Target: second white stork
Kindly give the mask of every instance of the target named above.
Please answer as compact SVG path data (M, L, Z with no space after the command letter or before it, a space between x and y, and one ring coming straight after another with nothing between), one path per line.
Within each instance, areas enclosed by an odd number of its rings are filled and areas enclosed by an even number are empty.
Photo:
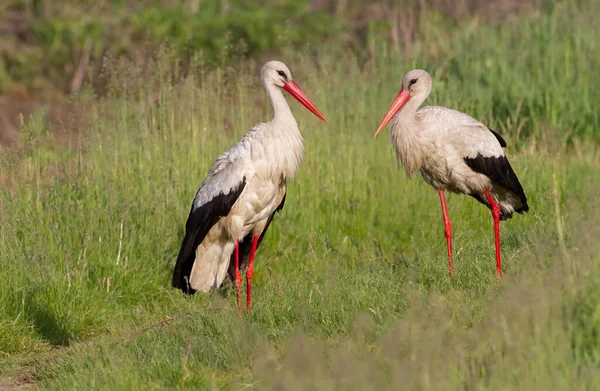
M418 109L429 95L432 88L432 78L425 70L412 70L404 76L401 89L376 131L375 136L392 120L391 135L396 151L397 158L403 166L408 177L418 170L425 181L439 192L444 222L444 233L447 241L448 259L451 276L453 272L452 251L452 229L448 215L444 190L470 195L490 209L493 214L496 252L496 267L498 276L502 278L502 267L500 251L499 220L505 220L512 217L513 213L523 213L529 210L525 193L502 148L506 147L506 142L500 135L480 122L461 112L438 106L428 106Z
M172 285L185 293L206 292L221 286L227 274L236 286L238 306L241 310L240 289L242 281L240 270L246 269L247 299L247 309L251 307L251 286L254 270L255 253L276 212L283 208L286 195L286 181L295 175L302 161L304 150L303 140L296 121L281 90L287 91L317 117L327 122L322 114L293 80L291 72L286 65L278 61L270 61L263 66L260 73L262 85L271 103L274 115L271 121L254 126L239 142L219 156L195 196L186 225L186 231L173 273Z

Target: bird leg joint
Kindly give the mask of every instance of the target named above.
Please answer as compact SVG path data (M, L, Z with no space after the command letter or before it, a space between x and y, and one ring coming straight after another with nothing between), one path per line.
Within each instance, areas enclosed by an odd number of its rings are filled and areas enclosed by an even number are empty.
M498 220L500 216L500 211L498 209L494 209L492 212L493 218L496 220Z
M449 221L446 221L444 225L444 235L446 239L451 239L452 237L452 227Z
M495 202L490 192L486 189L484 192L488 201L490 204L492 212L492 215L495 220L499 219L501 213L499 205Z
M495 220L499 219L501 212L500 214L500 209L497 204L493 204L492 207L492 215Z

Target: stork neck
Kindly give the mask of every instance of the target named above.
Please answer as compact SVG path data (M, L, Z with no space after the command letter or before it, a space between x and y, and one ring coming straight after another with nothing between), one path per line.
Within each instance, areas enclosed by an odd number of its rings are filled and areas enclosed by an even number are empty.
M423 150L422 143L417 136L417 134L421 128L416 121L416 113L418 109L427 97L428 93L421 96L417 95L408 100L392 121L391 134L392 141L395 147L397 159L401 162L405 170L406 175L410 178L414 173L422 167L424 154Z
M281 89L281 88L280 88L272 84L266 86L265 89L271 103L273 110L273 121L291 123L295 123L295 119L285 98Z
M425 94L420 95L422 96L417 95L408 100L396 116L398 121L402 122L412 120L416 112L426 99L428 97L429 93Z

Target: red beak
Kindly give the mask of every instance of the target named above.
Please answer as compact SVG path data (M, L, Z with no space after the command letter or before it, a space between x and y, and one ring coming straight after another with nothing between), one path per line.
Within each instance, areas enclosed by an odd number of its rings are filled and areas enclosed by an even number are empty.
M316 116L322 120L327 123L328 121L324 116L316 107L310 100L298 85L293 81L289 81L291 82L284 83L283 89L289 93L297 100Z
M403 89L401 90L393 102L391 106L381 122L374 136L377 136L380 132L406 103L411 97L409 92Z

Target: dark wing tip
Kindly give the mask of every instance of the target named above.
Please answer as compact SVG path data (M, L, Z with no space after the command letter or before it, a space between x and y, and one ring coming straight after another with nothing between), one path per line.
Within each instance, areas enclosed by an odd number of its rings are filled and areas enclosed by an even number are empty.
M178 289L180 289L184 294L188 295L192 295L197 291L188 284L187 278L175 277L175 275L174 274L172 281L172 287Z
M498 185L513 193L518 197L520 204L514 205L515 210L520 213L525 212L529 209L526 196L522 186L519 181L506 156L486 157L479 154L474 158L463 158L464 162L474 171L487 176L493 184Z
M516 209L516 212L521 214L529 211L529 207L527 201L525 197L524 196L521 200L523 203L520 207Z
M507 146L507 144L505 140L495 131L488 127L488 129L496 138L500 144L502 148L506 148Z
M522 204L515 208L515 212L521 214L529 211L529 207L527 203L526 199L521 199ZM489 204L480 194L476 193L470 193L469 196L473 197L479 202L491 210L491 206ZM513 215L513 211L509 212L501 210L500 216L500 220L503 221L510 219Z
M188 280L196 257L195 253L197 248L204 239L210 230L223 216L227 216L244 189L246 184L245 176L242 181L238 186L231 189L228 194L221 193L199 207L195 208L193 203L186 225L186 233L181 246L173 273L172 282L173 287L181 290L187 294L192 294L196 291L190 287Z

